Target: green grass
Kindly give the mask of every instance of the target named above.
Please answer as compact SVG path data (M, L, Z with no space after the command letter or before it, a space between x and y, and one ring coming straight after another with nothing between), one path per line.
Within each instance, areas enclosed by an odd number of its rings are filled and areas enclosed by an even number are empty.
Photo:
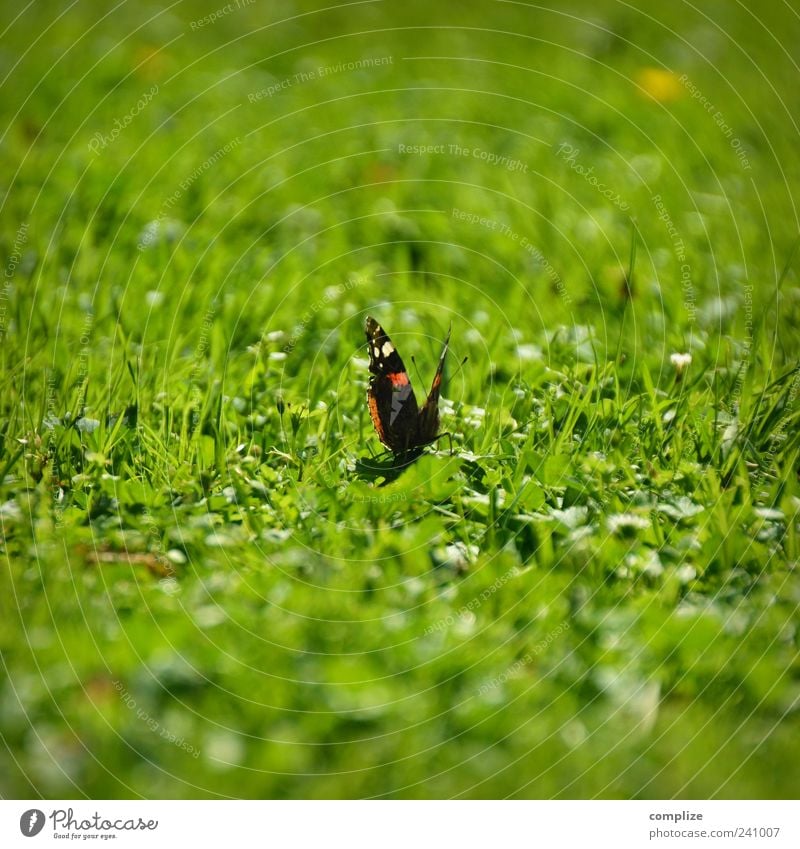
M0 581L0 794L6 797L795 797L800 759L798 634L800 307L797 244L797 14L779 3L754 13L728 3L712 12L573 3L556 12L514 3L467 3L458 15L415 0L398 5L367 3L280 19L261 1L194 28L216 5L185 4L151 15L129 3L101 18L46 2L24 10L2 38L2 290L0 294ZM449 324L454 326L442 407L443 427L455 436L397 475L374 435L366 404L365 314L384 323L424 393ZM442 153L406 153L399 146L442 145ZM388 59L352 70L336 64ZM683 371L669 357L691 353Z

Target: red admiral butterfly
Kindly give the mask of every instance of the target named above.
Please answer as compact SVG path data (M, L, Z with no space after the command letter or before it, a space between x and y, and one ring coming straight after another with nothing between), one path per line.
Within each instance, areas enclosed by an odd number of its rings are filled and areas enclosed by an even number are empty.
M370 357L369 370L371 374L367 397L371 418L380 441L396 455L402 455L430 444L438 438L439 418L438 404L444 364L450 337L450 330L447 335L430 391L423 406L419 408L404 364L387 334L375 320L368 315L365 328Z

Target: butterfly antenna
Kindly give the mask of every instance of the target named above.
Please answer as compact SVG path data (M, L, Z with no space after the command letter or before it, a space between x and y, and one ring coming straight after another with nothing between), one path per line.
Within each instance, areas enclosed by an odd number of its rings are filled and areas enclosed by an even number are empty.
M459 364L457 368L451 377L451 378L457 374L461 370L468 360L468 356L465 356L464 358Z
M413 365L416 372L417 377L418 381L421 385L422 379L421 374L419 371L416 361L415 356L412 356L411 359Z

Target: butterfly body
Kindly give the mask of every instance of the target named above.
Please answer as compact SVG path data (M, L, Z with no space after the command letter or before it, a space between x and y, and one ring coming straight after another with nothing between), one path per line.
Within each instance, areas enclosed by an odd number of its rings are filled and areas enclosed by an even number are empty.
M379 323L368 315L365 328L369 351L369 370L371 375L367 396L369 409L374 426L381 442L396 455L403 455L430 444L438 438L439 420L438 402L442 379L442 374L450 336L448 332L429 394L423 406L419 407L407 372L402 360L390 339Z

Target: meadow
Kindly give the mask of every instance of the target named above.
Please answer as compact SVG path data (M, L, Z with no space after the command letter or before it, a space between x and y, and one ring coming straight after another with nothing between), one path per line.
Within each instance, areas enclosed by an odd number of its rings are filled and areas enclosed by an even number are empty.
M798 244L798 13L788 4L568 3L548 8L515 1L426 4L213 2L157 6L36 3L11 16L0 39L2 204L0 215L0 796L90 798L699 798L796 798L800 776L799 489L800 291ZM427 392L446 333L453 326L440 407L445 438L400 470L375 437L365 398L369 374L364 322L369 313L384 325L407 364L419 400Z

